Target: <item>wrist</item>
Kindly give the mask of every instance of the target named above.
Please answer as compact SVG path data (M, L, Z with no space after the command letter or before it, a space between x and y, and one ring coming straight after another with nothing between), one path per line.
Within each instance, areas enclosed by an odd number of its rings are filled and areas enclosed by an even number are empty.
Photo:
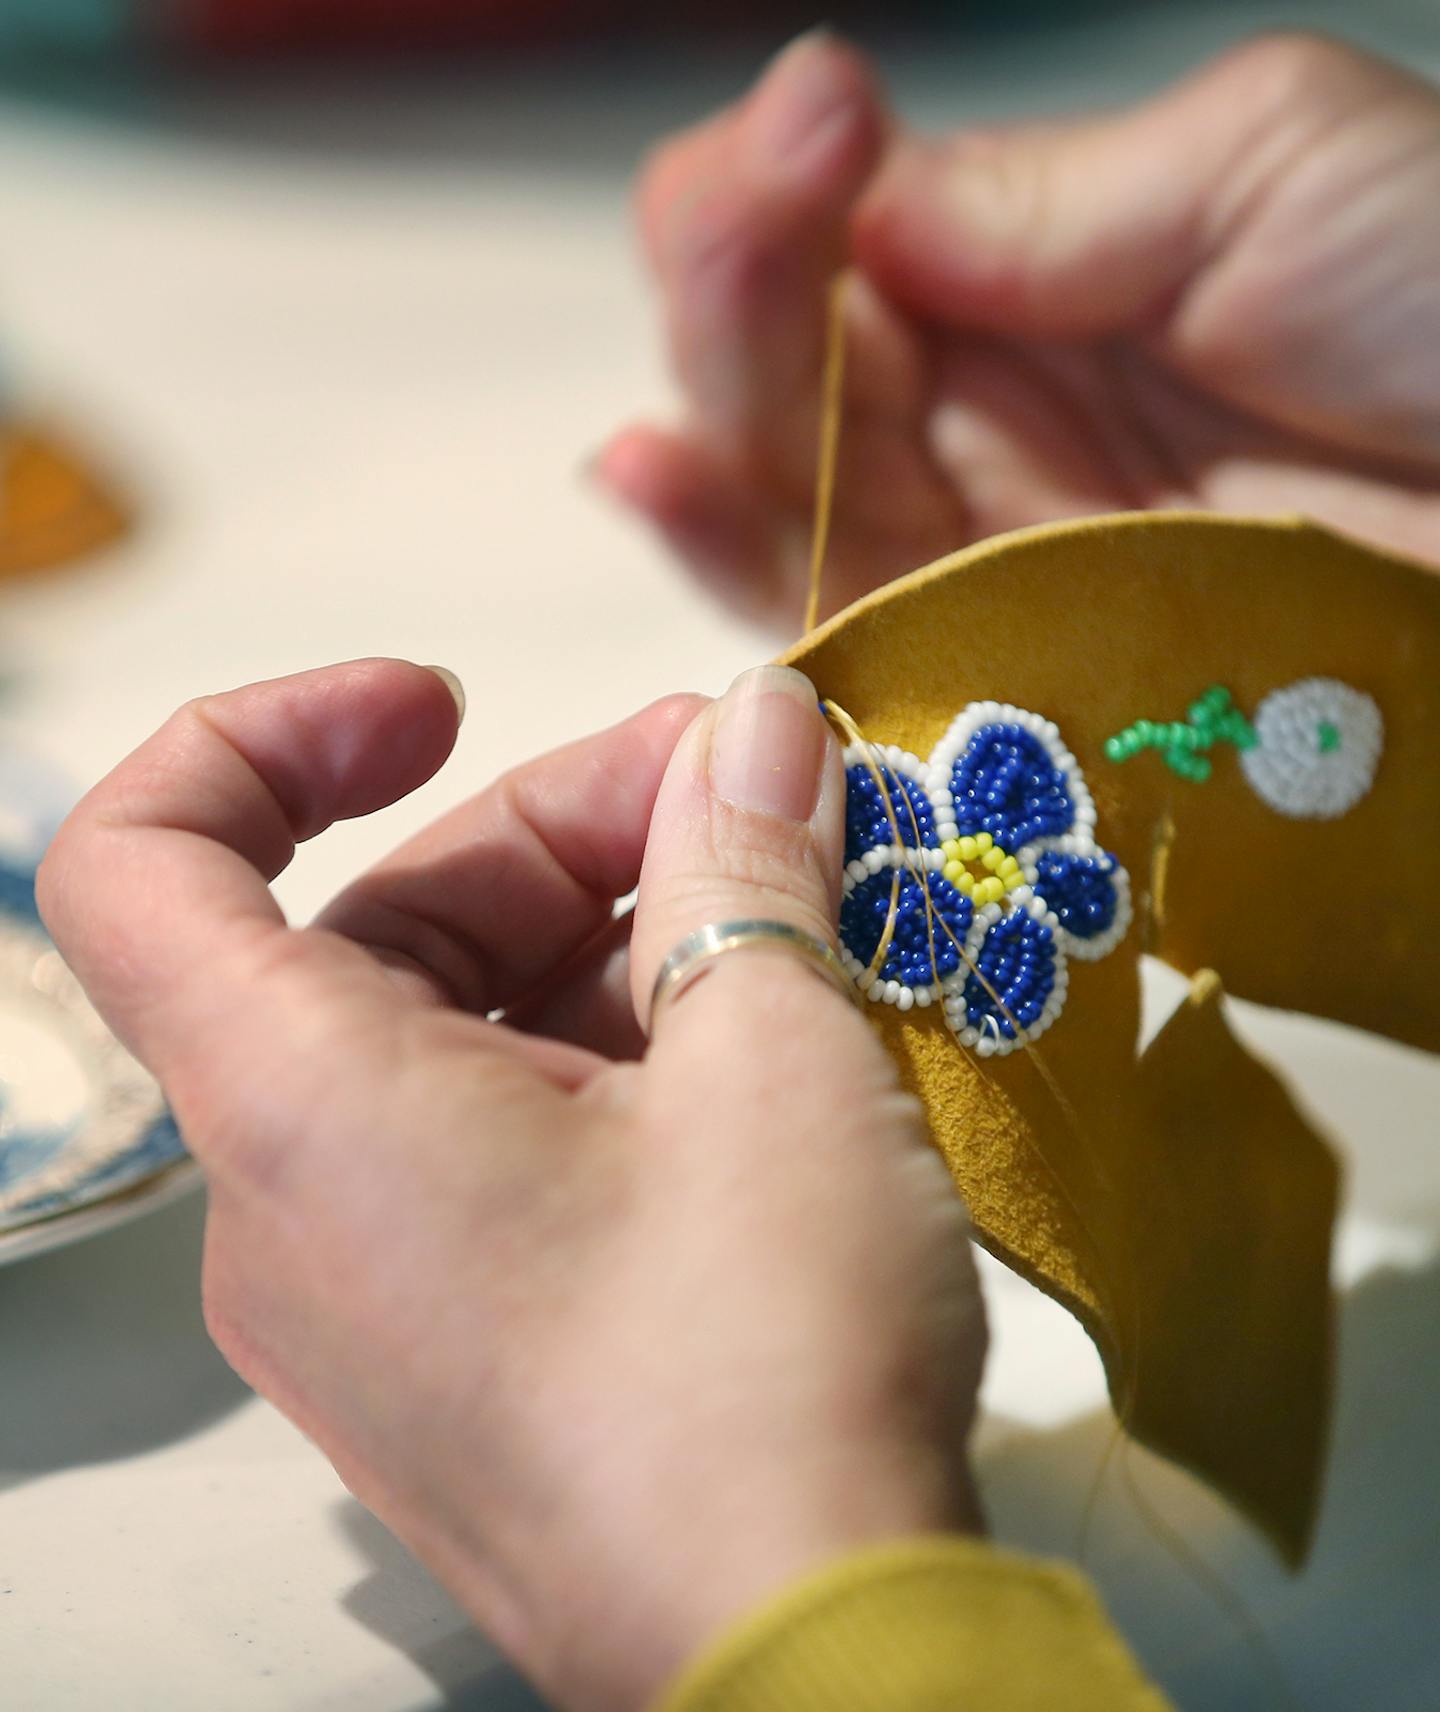
M656 1703L682 1671L727 1631L804 1579L857 1552L912 1538L981 1533L982 1517L965 1458L936 1454L877 1458L868 1466L841 1470L838 1459L810 1456L810 1477L833 1463L824 1481L796 1475L781 1494L749 1480L723 1504L708 1500L694 1525L677 1516L666 1534L647 1534L624 1573L610 1574L582 1595L583 1617L568 1626L564 1654L547 1689L567 1712L640 1712Z

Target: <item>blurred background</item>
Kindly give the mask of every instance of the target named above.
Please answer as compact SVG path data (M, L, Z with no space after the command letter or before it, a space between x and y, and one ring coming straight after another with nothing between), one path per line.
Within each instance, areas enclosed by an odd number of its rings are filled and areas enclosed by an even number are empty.
M509 764L683 686L714 692L773 645L715 610L585 481L585 464L620 422L670 408L652 303L633 248L627 194L640 157L662 135L738 95L786 38L817 20L804 6L476 0L0 0L0 847L0 875L21 886L57 810L192 694L374 652L448 664L468 686L470 711L454 762L416 798L308 848L278 889L295 915L309 914L361 864ZM200 1208L192 1197L132 1226L0 1270L0 1698L18 1707L532 1708L535 1702L290 1428L231 1377L203 1337L196 1298ZM1308 1707L1434 1707L1440 1518L1423 1516L1440 1418L1440 1167L1432 1135L1439 1084L1433 1063L1335 1028L1241 1010L1242 1026L1351 1148L1351 1204L1339 1260L1350 1290L1335 1483L1314 1565L1294 1583L1207 1497L1136 1455L1147 1492L1242 1594ZM1262 27L1327 28L1427 72L1440 71L1440 0L1148 0L893 0L824 14L876 54L902 116L924 128L1136 98ZM1068 1554L1109 1433L1094 1351L1066 1317L1000 1269L986 1269L998 1323L984 1434L984 1481L1000 1533L1017 1543ZM1090 1561L1114 1610L1184 1709L1274 1707L1273 1689L1234 1623L1186 1576L1112 1479L1097 1508ZM1156 973L1149 994L1158 1017L1175 991ZM1390 1403L1395 1372L1410 1374L1403 1409Z
M0 0L0 380L11 416L59 431L105 499L135 511L135 528L72 575L0 584L0 718L21 709L58 760L88 780L170 706L173 696L365 651L443 653L479 697L460 758L476 775L680 684L710 688L755 654L756 640L696 601L653 546L585 486L583 466L619 422L668 401L652 307L633 249L627 198L637 161L659 137L737 95L807 14L801 6L470 0ZM915 0L914 4L828 10L880 59L903 116L933 129L1004 114L1056 113L1138 96L1261 26L1328 26L1417 66L1440 65L1440 11L1433 0L1268 5L1262 0ZM289 881L296 905L314 902L301 867ZM496 633L538 645L495 648Z

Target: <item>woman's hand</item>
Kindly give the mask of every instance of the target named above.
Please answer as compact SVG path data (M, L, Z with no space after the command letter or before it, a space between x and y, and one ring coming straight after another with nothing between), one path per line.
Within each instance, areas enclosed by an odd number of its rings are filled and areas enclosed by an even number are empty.
M1176 506L1256 513L1296 511L1426 558L1440 557L1440 91L1389 65L1319 36L1263 37L1240 47L1145 105L1092 119L962 132L935 143L889 128L872 69L842 43L814 34L790 47L746 100L658 151L642 180L639 212L690 414L681 432L632 427L603 452L596 471L731 602L792 629L801 609L812 497L826 281L847 262L861 270L851 302L849 378L826 602L832 608L973 539L1023 525L1100 510Z
M398 661L366 661L258 685L191 703L86 798L61 831L40 873L41 906L58 943L113 1026L161 1079L211 1186L204 1289L211 1332L236 1368L316 1440L354 1491L413 1547L548 1695L567 1708L639 1709L710 1635L795 1576L854 1545L974 1522L964 1451L985 1338L961 1208L887 1057L856 1009L784 952L730 954L665 1010L641 1059L648 992L666 951L706 921L763 916L832 936L842 836L844 774L806 679L775 667L746 675L719 704L680 696L507 776L358 879L308 929L289 929L267 887L301 841L404 796L449 754L459 716L439 675ZM640 879L631 950L613 910Z

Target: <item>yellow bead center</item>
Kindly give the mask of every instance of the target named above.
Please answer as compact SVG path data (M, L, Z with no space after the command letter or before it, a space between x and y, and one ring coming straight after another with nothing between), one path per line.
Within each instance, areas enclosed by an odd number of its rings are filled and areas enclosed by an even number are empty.
M944 841L941 847L945 860L943 876L958 891L979 905L997 901L1024 883L1025 876L1016 858L994 842L990 834L982 832L973 836L968 835Z

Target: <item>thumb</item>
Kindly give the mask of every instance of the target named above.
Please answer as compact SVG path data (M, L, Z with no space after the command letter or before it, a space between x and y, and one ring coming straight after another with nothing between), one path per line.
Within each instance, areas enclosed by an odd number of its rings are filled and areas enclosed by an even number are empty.
M1061 123L957 134L942 141L898 145L856 214L854 239L858 261L887 295L918 315L963 329L1035 338L1088 338L1170 319L1191 278L1221 262L1275 185L1357 113L1414 86L1414 80L1386 64L1321 36L1279 35L1248 41L1145 104L1121 112Z
M739 676L725 696L698 715L674 751L654 808L635 912L631 962L636 1014L648 1023L651 988L666 955L689 934L708 924L744 919L778 920L833 946L841 876L845 790L841 756L808 678L788 667L762 666ZM716 988L756 974L760 953L718 959L715 967L733 966ZM817 1002L843 1011L843 1001L827 999L816 979ZM782 951L764 957L771 966L798 961ZM686 1008L707 1002L687 999Z

